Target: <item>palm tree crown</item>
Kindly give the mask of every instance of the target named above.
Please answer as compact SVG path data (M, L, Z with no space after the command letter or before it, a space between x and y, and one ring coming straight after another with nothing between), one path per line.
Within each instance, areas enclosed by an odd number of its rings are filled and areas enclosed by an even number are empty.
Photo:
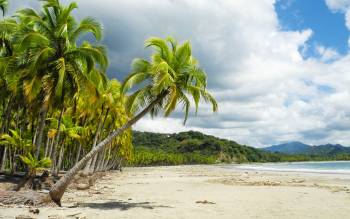
M98 66L101 72L104 72L108 64L106 52L103 46L93 45L85 41L78 45L77 41L84 34L91 33L99 41L102 36L102 26L92 18L85 18L78 24L70 13L78 7L74 2L66 6L61 5L58 0L44 0L43 10L40 14L31 9L20 10L17 15L22 22L27 24L22 35L19 48L30 59L26 64L28 70L23 73L24 78L24 90L29 100L37 99L35 97L42 95L42 101L46 104L50 104L50 102L61 102L65 95L69 92L74 95L83 86L87 84L88 79L87 75Z
M144 84L143 88L138 90L128 97L127 104L131 112L136 112L139 108L149 104L149 103L162 96L161 100L157 102L150 112L153 117L160 111L164 111L164 116L169 116L175 109L179 102L183 106L185 113L184 124L186 123L188 116L191 103L189 97L192 97L195 106L196 112L201 98L212 104L212 109L215 113L218 109L217 103L211 94L206 90L207 82L206 73L198 67L198 62L192 55L191 44L187 41L180 46L174 39L169 37L164 40L159 38L151 38L146 41L146 47L152 47L156 50L149 61L142 59L135 59L132 64L133 72L126 79L122 87L123 92L127 91L131 88L140 84Z

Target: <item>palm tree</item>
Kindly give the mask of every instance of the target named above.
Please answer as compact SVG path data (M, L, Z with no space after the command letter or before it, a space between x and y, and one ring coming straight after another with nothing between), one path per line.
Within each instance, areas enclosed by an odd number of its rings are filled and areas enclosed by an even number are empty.
M89 86L87 75L97 67L101 70L98 72L104 72L108 64L107 56L104 47L97 45L95 46L85 41L79 45L77 41L83 34L90 33L99 41L102 36L102 26L92 18L85 18L78 24L71 14L73 10L77 8L77 4L74 2L66 6L61 5L58 0L43 0L43 8L40 14L32 9L24 9L17 12L17 15L22 23L26 24L22 36L19 48L20 52L26 56L28 60L22 68L23 82L24 91L29 102L40 100L41 108L39 112L37 135L35 138L36 152L36 157L39 157L47 113L50 106L57 107L63 112L64 106L64 100L66 96L73 97L79 90Z
M23 182L19 183L14 190L17 191L19 191L22 187L28 183L31 188L36 189L36 186L34 180L38 171L43 170L51 166L51 160L48 158L43 158L39 160L34 157L33 157L31 153L28 153L28 154L24 156L20 156L20 157L22 161L28 168L28 173L24 181Z
M0 0L0 8L3 14L4 17L6 12L7 12L8 4L8 0Z
M58 130L54 128L50 129L50 132L54 132L54 136L57 136L59 132L60 133L61 133L63 137L61 142L55 142L55 144L51 150L55 152L53 156L52 174L53 175L57 176L60 169L62 165L63 157L65 148L63 142L69 139L66 138L76 139L74 140L76 140L80 139L80 135L78 134L82 128L73 123L72 118L70 115L65 115L61 117L62 122L61 120L60 130ZM53 127L57 127L59 122L58 120L54 119L49 119L51 120L51 124ZM58 150L59 152L58 159L56 159L57 155L56 157ZM60 145L60 147L57 146Z
M122 100L123 98L123 94L121 94L121 84L117 80L113 79L108 81L104 86L97 86L99 87L98 91L99 95L98 102L101 107L101 114L98 119L98 123L96 133L94 139L92 148L96 147L99 140L103 137L102 135L104 130L108 124L113 127L120 127L120 125L115 123L121 122L122 124L127 121L125 118L127 114L125 111L125 106ZM102 159L104 153L101 151L100 156L96 156L88 162L84 171L87 174L92 174L95 170L98 163L101 162L101 157ZM107 117L113 117L112 121L107 122ZM100 158L98 162L98 157Z
M126 111L122 96L120 92L120 84L116 81L110 81L104 73L108 63L104 47L94 43L84 42L81 36L87 34L94 36L97 41L102 38L102 26L91 18L84 18L79 24L70 13L76 8L75 2L68 5L61 5L58 0L42 0L43 6L40 11L27 8L18 11L10 18L0 19L0 112L1 116L0 125L0 134L11 134L9 130L13 129L24 131L27 141L32 143L31 154L38 160L43 151L42 147L45 142L45 156L53 157L54 164L62 163L63 169L72 166L73 160L78 159L91 149L92 142L96 139L96 144L115 129L128 121L129 115ZM94 160L91 165L92 171L104 165L105 155L111 160L116 156L110 156L111 151L120 152L120 156L129 156L131 148L131 129L110 143L107 151L102 151ZM14 160L12 155L22 155L26 156L27 152L10 147L6 144L0 142L0 159L0 163L9 164L8 160ZM65 125L63 119L68 116L72 118L73 125L84 127L83 139L75 139L67 135L64 129ZM113 92L108 91L109 85L118 83ZM97 122L101 120L101 129L97 131ZM16 170L23 170L24 165L18 165ZM64 160L60 162L60 158L65 152ZM76 156L72 160L74 152ZM46 137L43 133L47 133ZM1 168L5 168L4 164Z
M104 149L113 139L132 127L135 123L148 113L155 117L159 111L164 111L164 116L169 116L180 102L184 106L185 114L184 124L186 121L189 113L190 103L188 96L192 96L195 104L196 112L201 98L213 105L213 111L217 111L218 106L214 98L206 90L206 75L204 71L199 68L198 63L192 55L190 43L186 42L178 47L176 40L169 38L165 40L158 38L152 38L146 41L146 47L151 47L156 48L151 61L136 59L132 64L134 72L126 79L122 87L122 91L125 92L136 85L144 84L144 86L129 96L127 102L131 112L137 112L140 107L146 107L118 129L114 131L110 134L86 155L57 182L51 189L49 194L52 200L61 207L61 199L68 185L81 168L93 157Z
M33 178L36 176L37 171L42 170L51 166L51 160L48 158L44 158L40 160L38 160L35 158L29 153L27 156L20 156L21 160L28 166L29 170L29 176Z
M14 104L14 98L18 93L17 80L15 74L7 74L8 66L15 65L14 58L15 34L17 31L19 26L15 19L5 19L0 21L0 99L4 101L4 103L6 99L6 104L4 105L0 131L0 133L7 133L8 129L8 125L10 122L12 109Z
M23 137L20 131L21 130L14 130L10 129L9 132L10 130L11 135L8 134L4 134L0 135L0 144L3 145L7 145L7 147L5 147L2 162L2 170L5 170L6 162L6 151L10 149L11 147L14 152L14 154L12 158L11 170L12 174L15 170L15 163L16 165L15 155L17 151L22 151L26 153L32 149L32 145L30 140Z

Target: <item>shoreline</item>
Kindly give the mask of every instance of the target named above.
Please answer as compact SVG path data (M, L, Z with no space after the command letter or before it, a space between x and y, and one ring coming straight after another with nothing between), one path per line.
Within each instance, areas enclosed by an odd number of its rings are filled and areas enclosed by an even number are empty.
M273 163L275 162L263 163L258 163L236 164L229 164L225 165L225 164L221 165L223 168L232 169L250 170L255 171L278 172L300 173L321 174L342 175L349 176L349 180L350 178L350 169L326 169L309 168L303 167L293 168L283 167L283 165L304 164L322 164L341 163L345 163L350 165L350 161L306 161L308 162L303 161L301 162L279 162ZM282 166L277 166L280 165Z
M39 215L31 215L26 207L13 206L9 207L0 207L0 218L13 218L18 215L30 215L36 218L72 218L72 214L79 218L137 218L142 215L142 218L241 218L316 218L324 219L329 218L335 219L346 218L350 211L350 189L349 178L327 174L310 174L279 172L269 172L252 170L232 169L223 168L217 165L186 165L182 166L136 167L126 167L123 172L112 171L108 173L100 179L88 190L82 191L69 189L64 197L62 208L52 207L39 208Z

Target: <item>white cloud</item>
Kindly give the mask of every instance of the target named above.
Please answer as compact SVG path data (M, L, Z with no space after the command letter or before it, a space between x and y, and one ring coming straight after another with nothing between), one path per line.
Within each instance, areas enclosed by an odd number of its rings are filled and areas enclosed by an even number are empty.
M327 48L321 45L317 45L316 47L316 51L319 55L320 56L320 60L326 62L335 60L339 58L340 56L340 55L335 49L331 48Z
M142 0L120 1L104 0L102 17L114 18L115 22L125 23L125 31L130 35L135 35L135 41L141 41L150 35L158 35L163 36L171 34L181 39L190 39L194 46L194 51L207 71L209 76L210 88L219 99L220 109L219 113L214 115L209 112L209 107L202 108L197 117L190 117L187 126L183 127L178 116L166 119L145 119L135 127L140 130L163 132L175 132L192 129L222 137L232 139L249 145L260 146L282 141L299 140L311 143L340 142L350 144L350 136L340 135L343 130L329 130L330 118L341 117L332 123L336 127L338 122L348 117L346 106L342 106L348 95L346 70L347 62L346 58L328 64L322 62L339 58L337 51L319 46L320 60L303 60L301 50L307 46L306 42L313 35L312 30L305 30L284 32L280 30L273 0L225 1L192 1L188 0L166 1ZM94 1L84 1L83 11L93 8L99 14ZM334 93L322 90L322 86L334 89ZM334 10L340 10L340 3L334 3Z
M348 0L325 0L327 5L331 10L336 11L347 11L350 6L350 1Z
M238 1L220 0L216 1L204 0L197 1L185 0L101 0L97 3L93 0L79 0L80 9L77 15L82 16L93 15L104 23L106 32L105 42L109 47L113 65L113 72L127 72L131 58L149 54L142 50L143 40L150 36L163 36L172 35L182 40L191 39L194 52L207 72L209 79L209 88L219 100L220 113L212 114L209 106L202 106L196 118L193 114L184 128L178 112L170 118L143 119L134 127L138 130L161 132L165 133L189 130L195 130L225 138L233 139L241 143L256 146L268 145L285 141L297 140L312 144L330 143L341 143L350 146L350 127L343 123L350 120L350 76L349 72L350 56L340 57L335 50L320 45L317 49L321 58L304 60L302 54L303 49L307 47L307 41L313 34L312 30L288 31L281 31L274 6L275 0L252 0ZM349 1L327 0L327 5L333 10L346 12L349 7Z

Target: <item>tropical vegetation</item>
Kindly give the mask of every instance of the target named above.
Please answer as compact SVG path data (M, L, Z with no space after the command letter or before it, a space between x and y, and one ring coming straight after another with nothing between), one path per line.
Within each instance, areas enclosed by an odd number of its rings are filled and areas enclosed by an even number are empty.
M128 162L128 165L135 166L173 165L186 164L202 164L225 163L267 162L286 162L309 161L322 161L345 160L350 160L350 153L341 151L337 153L325 153L322 151L319 153L301 153L297 154L277 153L270 152L263 149L259 149L239 144L231 140L223 139L193 131L183 132L175 134L164 134L133 131L133 138L134 154Z
M191 45L188 41L180 44L174 39L169 37L165 39L153 38L146 40L145 48L152 48L153 53L150 59L135 59L132 64L132 71L123 83L115 79L109 79L106 74L108 67L107 49L100 44L103 34L102 25L90 16L77 21L72 13L78 8L75 2L65 5L56 0L41 0L42 5L39 10L28 8L19 9L10 17L6 16L8 0L0 0L0 9L4 13L0 23L0 157L1 171L13 173L19 171L25 171L32 180L38 170L50 167L50 173L57 177L62 169L68 171L51 187L50 198L59 205L65 190L76 174L81 170L86 174L112 169L119 165L132 159L133 152L131 126L146 115L156 116L161 113L166 117L177 109L184 109L184 124L188 117L191 105L195 106L196 113L202 100L212 105L212 110L217 111L218 107L214 97L208 92L206 75L192 55Z

